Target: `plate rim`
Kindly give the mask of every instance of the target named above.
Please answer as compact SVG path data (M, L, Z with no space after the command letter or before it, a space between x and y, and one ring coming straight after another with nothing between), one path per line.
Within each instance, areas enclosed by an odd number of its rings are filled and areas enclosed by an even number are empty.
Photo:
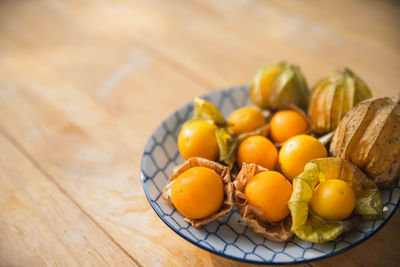
M146 198L153 210L161 220L165 224L174 232L180 236L180 237L194 245L211 253L231 260L247 263L265 265L285 265L307 263L332 257L345 252L353 248L366 241L381 230L392 217L397 210L400 203L400 196L397 200L392 211L389 215L374 231L363 238L341 249L315 258L296 261L285 261L281 262L267 261L257 261L249 259L234 257L209 248L190 239L176 230L169 222L163 219L163 215L159 213L153 202L145 185L145 181L150 178L144 173L144 159L147 154L147 149L155 140L155 133L162 128L163 124L176 113L186 108L190 108L190 104L194 101L191 100L175 110L170 114L157 126L148 139L145 144L141 159L141 178L142 188L145 194ZM225 91L229 91L242 88L247 88L250 86L248 84L235 86L214 90L199 97L204 98L216 93L221 93ZM395 178L399 180L399 177Z

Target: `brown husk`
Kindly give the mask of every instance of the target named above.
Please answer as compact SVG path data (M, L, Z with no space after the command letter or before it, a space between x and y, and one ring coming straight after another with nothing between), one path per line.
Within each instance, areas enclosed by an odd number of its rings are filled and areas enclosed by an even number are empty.
M233 184L231 180L229 167L227 167L213 161L198 157L194 157L189 159L180 166L176 167L173 171L173 173L169 180L168 184L164 188L162 193L162 197L168 204L173 205L171 195L172 185L175 179L181 174L187 170L194 167L204 167L209 168L215 171L221 178L223 182L224 188L224 201L222 206L218 212L205 218L201 219L195 219L185 218L184 220L189 223L196 228L200 228L205 225L222 217L228 213L233 207L233 197L234 189Z
M333 137L330 147L330 151L334 156L346 159L351 161L369 175L375 183L381 188L389 186L395 179L400 172L400 94L395 97L390 98L386 97L370 99L361 102L347 113L338 126Z
M247 202L247 198L244 192L245 187L248 180L258 173L268 170L264 168L255 164L251 164L243 163L241 170L237 176L234 182L235 188L235 196L236 204L238 208L239 212L242 216L241 221L245 222L255 231L253 232L259 233L266 237L267 239L278 242L283 242L290 238L294 234L291 230L292 223L292 219L289 214L285 219L278 223L274 223L268 222L265 218L261 209L252 205Z

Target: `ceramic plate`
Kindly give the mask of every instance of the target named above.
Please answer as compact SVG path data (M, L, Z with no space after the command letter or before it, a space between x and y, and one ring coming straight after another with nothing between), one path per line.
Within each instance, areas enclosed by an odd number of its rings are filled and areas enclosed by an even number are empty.
M189 103L179 109L169 116L155 131L147 142L142 159L141 172L143 188L149 202L157 214L165 224L183 238L199 247L215 254L236 260L259 264L285 264L305 262L329 257L345 251L363 242L379 230L390 218L399 204L400 194L400 179L391 188L381 191L384 208L385 206L384 219L375 221L365 221L352 231L342 235L333 241L322 244L317 244L304 241L294 237L283 243L274 242L267 240L262 236L253 232L245 223L239 222L240 216L236 208L226 216L217 221L210 223L200 231L184 221L183 216L172 207L165 203L161 197L161 193L169 178L174 167L183 163L177 148L177 139L182 124L188 119L192 117L193 104ZM248 96L248 86L243 86L213 92L203 97L217 106L226 117L234 110L242 106L251 105Z

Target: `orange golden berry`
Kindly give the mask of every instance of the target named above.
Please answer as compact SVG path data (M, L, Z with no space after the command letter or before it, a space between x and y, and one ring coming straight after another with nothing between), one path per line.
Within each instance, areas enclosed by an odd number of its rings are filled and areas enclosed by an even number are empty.
M309 135L298 135L289 139L284 143L279 152L279 162L282 172L288 179L292 181L296 177L303 172L305 166L310 160L318 158L322 158L327 157L327 151L324 145L317 139Z
M350 216L355 206L356 201L356 197L354 192L350 185L344 181L339 179L329 179L319 184L316 188L312 196L310 203L313 211L323 218L327 220L344 220Z
M224 196L224 192L223 183L220 176L213 170L205 167L193 167L181 174L175 181L172 186L172 191L171 193L172 201L177 210L186 217L192 219L199 219L207 217L217 212L222 207Z
M217 141L216 134L217 127L213 124L209 122L197 120L188 123L184 125L179 135L178 140L178 148L180 153L184 160L186 160L192 157L201 157L210 160L214 161L218 159L219 149Z
M276 148L274 144L270 140L265 137L258 135L254 135L256 136L251 136L246 138L239 146L237 154L237 161L239 169L242 166L243 162L249 163L253 163L261 166L270 170L274 169L278 159L278 153Z
M284 219L290 213L287 205L293 190L292 184L280 173L273 171L265 171L257 174L248 181L245 188L245 195L247 196L249 203L262 209L265 218L260 218L271 222L278 222Z
M266 121L261 111L258 109L250 107L243 107L232 112L227 121L233 125L229 127L229 130L235 134L240 134L253 131L258 129L265 125L266 125Z
M270 124L270 136L274 142L279 143L285 142L289 138L300 134L304 134L307 130L309 128L307 120L305 116L294 110L282 110L275 113L271 119Z

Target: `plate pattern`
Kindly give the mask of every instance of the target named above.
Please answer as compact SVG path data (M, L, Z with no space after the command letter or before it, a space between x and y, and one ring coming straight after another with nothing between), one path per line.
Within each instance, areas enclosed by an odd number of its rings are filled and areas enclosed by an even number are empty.
M193 111L193 103L188 103L168 117L155 131L146 144L142 159L141 174L144 191L149 202L154 210L164 223L183 238L208 251L229 258L246 262L260 264L282 264L297 263L320 259L332 256L345 251L357 245L378 231L390 218L399 204L400 194L400 183L399 179L391 188L381 191L385 210L383 219L375 221L366 221L360 224L357 229L343 235L332 241L322 244L317 244L304 241L294 237L283 243L272 242L253 232L245 223L239 222L240 215L235 207L231 213L199 230L184 221L182 215L162 200L161 195L162 189L166 185L174 167L183 163L177 148L177 140L181 125L188 119L192 117ZM229 115L233 110L246 105L251 105L248 98L248 86L243 86L213 92L203 97L217 106L225 116Z

